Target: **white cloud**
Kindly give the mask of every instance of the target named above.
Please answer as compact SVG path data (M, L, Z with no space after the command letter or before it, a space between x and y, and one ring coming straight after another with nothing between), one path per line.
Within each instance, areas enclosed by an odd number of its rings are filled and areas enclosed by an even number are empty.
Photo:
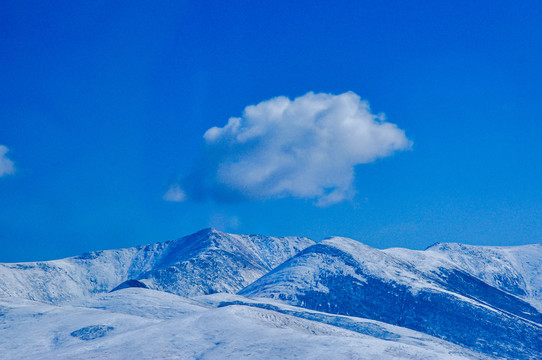
M3 145L0 145L0 177L4 176L5 175L13 174L15 171L14 163L5 154L9 151L7 147Z
M340 202L353 196L354 169L356 165L372 162L379 158L390 156L396 151L408 149L411 145L404 132L395 125L385 121L384 116L372 114L368 103L352 92L335 95L323 93L315 94L310 92L293 100L281 96L246 107L241 117L230 118L226 126L209 128L204 135L208 157L200 169L180 183L189 197L200 198L207 196L220 200L240 197L254 199L293 197L316 200L316 205L323 206Z
M179 185L175 184L169 187L168 191L164 194L163 198L165 201L176 202L182 202L186 200L186 195Z

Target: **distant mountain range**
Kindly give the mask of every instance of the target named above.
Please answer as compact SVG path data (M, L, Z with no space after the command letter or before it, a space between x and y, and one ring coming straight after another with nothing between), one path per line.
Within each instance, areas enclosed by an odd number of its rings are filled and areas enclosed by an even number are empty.
M438 243L423 251L396 248L379 250L350 239L335 237L317 243L307 238L227 234L210 228L176 240L125 249L99 251L55 261L0 264L0 352L12 359L20 359L23 352L29 358L100 358L100 349L110 352L112 358L203 358L214 359L237 358L392 359L396 358L459 359L542 359L542 244L511 247L496 247ZM165 344L147 354L138 344L150 333L163 337ZM195 333L193 340L175 333L173 323L184 333ZM310 344L311 352L294 341ZM19 336L26 338L23 342L15 340Z

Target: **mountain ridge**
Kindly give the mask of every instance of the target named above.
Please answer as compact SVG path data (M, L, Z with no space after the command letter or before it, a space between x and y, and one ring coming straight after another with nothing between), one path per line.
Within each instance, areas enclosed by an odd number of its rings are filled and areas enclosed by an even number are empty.
M314 243L311 239L296 237L270 237L262 235L242 235L228 234L209 228L178 239L128 248L94 251L67 258L40 262L10 263L0 264L0 296L18 296L26 299L57 303L109 291L129 280L138 280L150 288L166 291L182 295L196 295L220 291L235 292L259 277L300 250Z

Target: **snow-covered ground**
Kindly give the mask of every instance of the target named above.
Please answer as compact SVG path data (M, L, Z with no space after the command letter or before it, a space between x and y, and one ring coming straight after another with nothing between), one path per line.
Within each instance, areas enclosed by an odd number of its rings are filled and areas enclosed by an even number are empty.
M359 328L365 328L364 333L255 306L260 303L237 296L217 294L191 300L167 293L141 288L131 288L85 300L59 306L13 298L0 300L0 353L2 359L242 359L482 359L486 357L423 334L378 322L354 318L344 318L360 324ZM296 308L275 304L283 310L295 311ZM308 312L304 309L297 308L299 312ZM375 336L368 335L371 330ZM240 305L244 302L251 305ZM264 303L259 306L270 306Z

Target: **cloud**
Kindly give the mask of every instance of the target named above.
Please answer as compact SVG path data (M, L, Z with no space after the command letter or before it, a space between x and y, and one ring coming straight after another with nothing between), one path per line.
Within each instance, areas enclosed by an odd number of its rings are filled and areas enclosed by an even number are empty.
M186 193L182 190L178 184L174 184L169 187L168 191L164 194L163 198L165 201L176 202L181 202L185 201L186 197Z
M265 199L291 197L303 199L313 199L318 206L330 205L351 198L355 192L353 185L356 165L368 163L392 155L395 151L408 149L411 145L404 132L395 125L386 121L383 114L372 114L368 103L351 91L338 95L310 92L293 100L281 96L246 107L241 117L232 117L225 126L209 128L204 135L206 154L199 168L179 183L178 190L185 191L188 197L195 199L212 198L219 201L246 199Z
M14 163L8 157L7 159L6 153L9 151L7 147L3 145L0 145L0 177L7 175L13 174L15 171Z

